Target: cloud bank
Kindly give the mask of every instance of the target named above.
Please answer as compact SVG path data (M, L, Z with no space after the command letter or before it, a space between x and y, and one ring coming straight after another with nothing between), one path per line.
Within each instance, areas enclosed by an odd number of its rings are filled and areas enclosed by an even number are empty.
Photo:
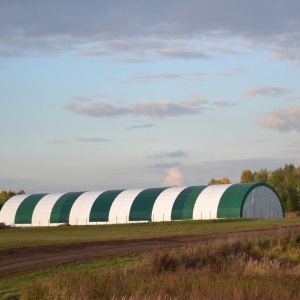
M54 0L50 2L31 0L25 2L21 0L14 1L2 1L1 6L0 31L0 56L7 57L58 55L70 51L80 55L95 56L116 61L136 61L169 58L198 59L209 59L215 56L234 55L238 53L236 44L249 49L257 48L272 51L271 60L288 60L293 63L300 63L300 1L279 1L255 0L248 2L237 0L214 0L208 1L200 0L190 0L182 1L176 0L154 1L126 0L105 1L85 0Z

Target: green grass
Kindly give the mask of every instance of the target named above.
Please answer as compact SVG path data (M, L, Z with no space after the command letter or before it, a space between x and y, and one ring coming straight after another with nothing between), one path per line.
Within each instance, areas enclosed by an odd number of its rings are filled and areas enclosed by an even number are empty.
M25 274L12 276L6 278L0 279L0 299L6 299L13 296L19 295L22 289L36 280L46 280L51 277L56 276L59 274L67 272L74 272L76 273L82 271L95 272L99 272L99 270L106 268L119 268L130 267L134 265L137 261L137 257L131 256L126 257L116 258L89 262L73 263L65 264L61 266L40 271L33 272Z
M47 245L57 245L97 241L123 239L145 238L178 235L208 234L228 232L238 230L244 230L256 228L265 228L275 226L282 226L300 223L299 217L294 219L231 219L227 220L195 221L166 222L152 223L129 224L111 225L87 226L66 226L52 227L20 228L4 230L0 230L0 250L11 249L25 247Z

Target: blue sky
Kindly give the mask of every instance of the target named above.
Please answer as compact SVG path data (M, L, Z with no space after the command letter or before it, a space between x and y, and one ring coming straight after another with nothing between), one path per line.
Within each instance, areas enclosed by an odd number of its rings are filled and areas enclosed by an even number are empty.
M171 185L205 185L213 178L227 177L233 182L238 182L243 169L257 170L264 168L272 170L287 163L300 164L300 2L295 0L277 1L211 0L161 1L121 0L111 1L97 0L22 1L1 0L0 7L0 133L1 138L0 157L0 190L24 190L29 193L98 190L120 188L141 188Z

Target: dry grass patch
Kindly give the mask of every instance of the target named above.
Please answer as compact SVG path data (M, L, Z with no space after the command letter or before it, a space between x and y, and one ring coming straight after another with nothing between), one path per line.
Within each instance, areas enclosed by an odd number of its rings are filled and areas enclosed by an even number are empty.
M141 259L139 263L133 267L117 268L108 268L93 272L84 271L62 273L44 280L37 280L22 289L20 299L49 299L53 300L74 299L206 299L264 299L268 300L279 299L283 300L287 299L291 300L300 298L300 233L291 232L282 236L259 239L246 239L241 240L233 239L226 242L218 241L198 246L192 245L178 249L166 251L161 250Z

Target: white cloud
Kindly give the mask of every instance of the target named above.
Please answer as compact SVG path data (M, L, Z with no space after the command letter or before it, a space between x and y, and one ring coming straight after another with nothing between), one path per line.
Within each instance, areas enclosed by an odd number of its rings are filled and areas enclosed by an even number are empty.
M105 138L93 137L86 138L84 137L75 137L74 140L74 142L79 143L97 143L110 142L111 140ZM49 141L48 144L57 145L66 145L71 143L67 140L51 140L53 141Z
M192 49L188 49L185 45L184 47L178 48L167 47L164 49L160 49L154 52L158 57L167 58L172 58L191 59L208 59L212 56L204 52L204 49L198 49L196 48Z
M244 72L250 69L249 68L245 66L241 66L230 69L226 72L195 72L161 73L156 73L152 74L140 73L134 76L127 81L132 81L147 82L151 80L159 80L163 79L170 80L174 80L195 81L201 81L207 76L223 76L225 77L230 76L234 76L238 75L243 72Z
M152 101L146 102L142 102L130 104L126 106L115 106L104 102L82 103L82 101L76 101L72 100L63 107L75 114L81 115L85 115L98 118L109 117L121 116L126 115L135 115L140 116L142 115L152 117L171 117L185 115L197 115L203 113L205 108L201 105L207 102L206 100L200 99L192 99L192 102L187 101L183 101L180 103Z
M115 107L111 105L104 102L96 102L89 104L85 105L81 105L78 103L73 102L69 102L63 107L66 109L70 111L75 114L92 116L93 117L110 117L118 115L126 114L128 113L128 109L119 107Z
M162 185L173 186L182 186L182 180L183 174L182 176L181 172L178 167L173 167L175 168L171 168L167 169L167 175L162 184Z
M166 152L157 153L148 157L158 159L167 158L178 158L187 157L187 153L183 151L179 150L176 151Z
M148 128L155 127L155 125L153 124L145 124L143 125L135 125L125 128L128 129L139 129Z
M288 94L291 93L291 90L286 88L279 87L273 86L265 86L263 87L259 87L250 89L245 92L245 96L249 98L253 98L257 96L261 96L272 97L272 98L276 97L280 97Z
M223 108L228 107L232 107L237 106L237 103L233 102L234 101L224 100L219 100L221 101L217 101L213 103L216 106Z
M180 104L184 105L188 107L198 107L196 106L202 105L208 103L208 101L204 98L196 96L192 96L191 99L188 99L180 102Z
M150 101L152 102L147 102L135 103L128 106L127 109L129 113L140 115L145 115L153 117L175 116L196 114L199 113L195 110L185 106L179 105L175 103L170 102L166 102Z
M300 105L296 105L286 109L278 109L274 110L259 118L256 123L260 126L266 128L275 129L281 132L288 132L295 131L300 132Z
M82 137L76 137L74 138L75 142L82 143L98 143L109 142L112 141L106 138L92 137L88 138Z
M142 73L138 74L132 78L135 81L145 82L151 80L158 80L165 79L172 80L176 79L195 80L202 80L202 78L206 74L202 72L189 72L185 73L164 73L148 74Z

